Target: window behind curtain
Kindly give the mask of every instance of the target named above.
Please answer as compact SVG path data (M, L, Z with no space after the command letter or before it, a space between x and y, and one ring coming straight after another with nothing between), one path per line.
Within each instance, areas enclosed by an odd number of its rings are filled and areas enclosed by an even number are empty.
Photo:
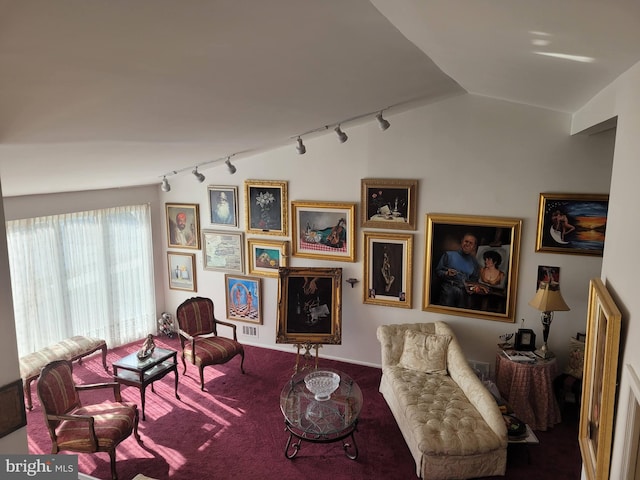
M112 347L142 338L156 329L150 205L139 205L11 221L7 222L8 248L19 356L24 355L71 336L80 335L102 338Z

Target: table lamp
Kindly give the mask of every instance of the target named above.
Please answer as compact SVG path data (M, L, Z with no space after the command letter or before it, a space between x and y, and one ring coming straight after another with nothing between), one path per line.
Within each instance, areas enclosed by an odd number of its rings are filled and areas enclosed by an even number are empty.
M547 343L550 327L553 317L554 311L569 311L570 309L565 302L558 287L553 288L546 282L541 284L534 297L528 304L542 312L541 317L543 328L543 344L541 348L535 352L537 355L545 359L553 357L553 353L548 350Z

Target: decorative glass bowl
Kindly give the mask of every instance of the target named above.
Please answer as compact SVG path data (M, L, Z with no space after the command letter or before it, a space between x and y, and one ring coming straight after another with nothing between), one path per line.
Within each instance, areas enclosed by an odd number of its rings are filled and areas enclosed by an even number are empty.
M316 401L324 401L328 400L333 392L338 388L340 381L340 376L336 373L328 371L315 371L305 376L304 380L306 387L314 394Z

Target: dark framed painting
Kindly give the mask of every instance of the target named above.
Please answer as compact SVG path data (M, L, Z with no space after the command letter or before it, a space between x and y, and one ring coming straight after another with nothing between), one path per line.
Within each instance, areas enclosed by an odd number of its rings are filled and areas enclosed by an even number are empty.
M342 268L322 268L280 267L279 272L278 305L278 314L276 343L301 344L341 344L342 282Z
M397 234L373 232L364 232L364 256L365 260L364 281L364 303L404 308L412 308L412 272L413 234Z
M514 323L522 220L514 218L437 214L426 214L426 249L424 275L423 310Z
M228 186L210 185L208 188L209 203L210 223L214 225L234 227L238 227L238 188L235 186Z
M247 239L248 270L248 274L272 277L278 277L278 272L280 267L286 267L288 264L288 255L289 241L281 241L258 239Z
M416 230L416 213L418 180L398 179L378 179L369 178L361 180L361 226L366 227L389 229Z
M609 479L615 410L621 318L621 313L601 279L595 278L590 281L583 379L579 429L579 443L587 480Z
M291 201L293 240L293 256L338 261L355 262L355 213L356 203L349 203L310 201Z
M204 269L240 273L244 273L244 234L241 232L217 231L204 230L202 234L203 238L203 255Z
M0 438L5 436L27 425L26 410L24 401L22 380L18 379L8 384L0 387Z
M197 289L195 263L195 254L188 254L176 252L167 252L167 258L169 278L169 288L175 290L196 291Z
M605 194L565 194L541 193L539 197L536 251L541 252L602 256L604 247L608 210L609 196Z
M246 229L247 233L286 236L288 235L288 227L287 220L288 204L287 181L246 180L244 184L245 188L245 201Z
M199 204L167 203L165 206L168 246L171 248L177 248L200 249L200 229Z
M226 304L226 310L227 318L233 320L238 320L262 325L261 279L253 277L225 274Z

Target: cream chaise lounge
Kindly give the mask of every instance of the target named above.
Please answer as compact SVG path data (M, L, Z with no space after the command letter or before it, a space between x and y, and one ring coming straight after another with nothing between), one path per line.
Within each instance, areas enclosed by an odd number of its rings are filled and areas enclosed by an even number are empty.
M471 369L451 328L444 322L431 323L384 325L378 328L377 335L382 351L382 376L380 389L396 420L415 461L417 475L426 480L456 480L505 474L507 453L507 432L504 420L495 399Z

